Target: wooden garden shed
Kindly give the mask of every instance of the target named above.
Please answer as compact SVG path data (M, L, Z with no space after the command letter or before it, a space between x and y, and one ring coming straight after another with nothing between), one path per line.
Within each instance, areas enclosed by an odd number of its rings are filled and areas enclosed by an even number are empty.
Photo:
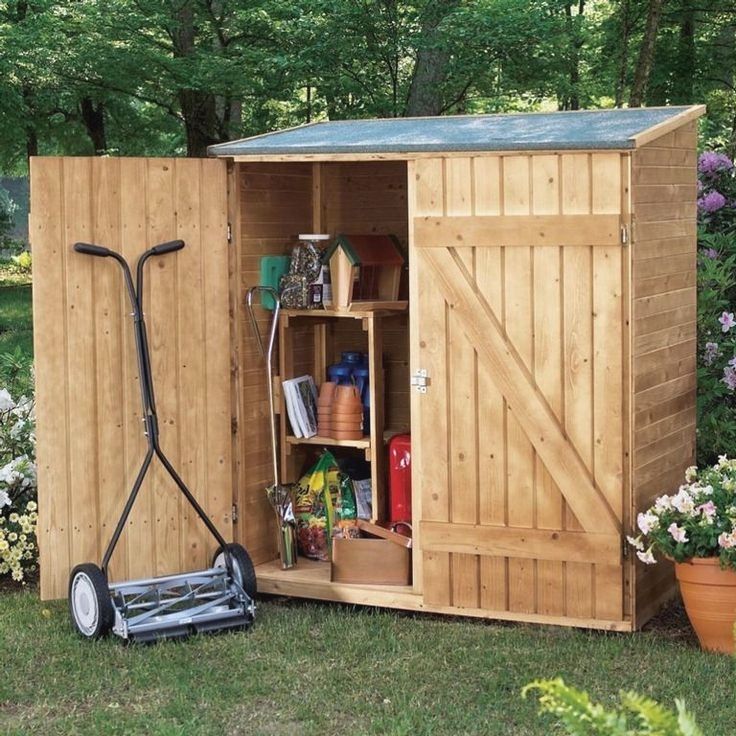
M76 240L99 243L132 256L155 243L181 237L188 247L153 264L146 297L163 446L223 532L244 544L254 558L260 592L491 618L625 630L640 626L674 590L669 565L643 568L627 550L625 541L638 511L656 494L676 488L694 457L695 419L696 125L704 107L683 107L318 123L212 147L209 159L32 158L30 233L34 258L34 321L37 393L42 598L63 597L72 565L101 557L143 451L132 339L118 271L103 259L84 258L70 250ZM392 234L409 248L409 309L384 323L377 349L385 382L384 427L411 431L413 460L413 585L363 586L332 583L324 564L305 561L285 572L278 565L272 515L263 490L271 476L263 369L242 306L244 290L257 282L260 256L283 253L299 232ZM148 480L111 564L117 580L205 566L212 551L201 526L158 473ZM318 366L371 324L372 314L333 324L292 321L295 351L280 363L283 379ZM280 448L286 476L293 478L314 447L296 443ZM382 461L380 438L359 447L373 464ZM422 371L423 393L411 388L411 375Z

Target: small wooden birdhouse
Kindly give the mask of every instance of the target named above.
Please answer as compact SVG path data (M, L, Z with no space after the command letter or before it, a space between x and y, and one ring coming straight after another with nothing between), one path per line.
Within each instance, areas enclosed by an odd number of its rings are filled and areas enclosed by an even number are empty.
M324 261L329 262L332 287L333 305L334 309L346 309L355 302L368 303L395 303L398 298L401 273L405 261L398 241L393 235L350 235L340 234L324 255Z

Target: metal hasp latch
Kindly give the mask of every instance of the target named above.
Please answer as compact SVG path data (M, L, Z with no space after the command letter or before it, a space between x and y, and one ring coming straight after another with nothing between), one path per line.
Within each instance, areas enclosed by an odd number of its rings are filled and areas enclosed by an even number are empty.
M416 388L419 393L426 393L431 382L430 378L426 369L419 369L411 376L411 385Z

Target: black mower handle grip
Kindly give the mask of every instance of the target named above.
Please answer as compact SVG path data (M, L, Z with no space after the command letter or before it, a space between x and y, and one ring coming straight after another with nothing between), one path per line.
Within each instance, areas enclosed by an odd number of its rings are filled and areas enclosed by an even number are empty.
M181 250L185 245L184 240L174 240L157 245L150 249L150 253L153 255L161 255Z
M86 243L76 242L73 247L76 252L89 255L101 257L107 257L112 254L109 249L101 246Z

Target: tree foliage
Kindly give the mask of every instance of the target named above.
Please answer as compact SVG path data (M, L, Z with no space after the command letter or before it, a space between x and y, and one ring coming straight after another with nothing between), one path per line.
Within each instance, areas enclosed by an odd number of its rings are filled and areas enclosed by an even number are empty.
M697 3L691 0L270 0L0 0L0 123L4 132L0 155L0 168L9 173L23 169L27 156L39 153L92 154L96 153L204 155L207 144L313 120L535 109L570 109L631 104L709 103L710 116L703 130L715 144L736 148L736 13L730 0Z

